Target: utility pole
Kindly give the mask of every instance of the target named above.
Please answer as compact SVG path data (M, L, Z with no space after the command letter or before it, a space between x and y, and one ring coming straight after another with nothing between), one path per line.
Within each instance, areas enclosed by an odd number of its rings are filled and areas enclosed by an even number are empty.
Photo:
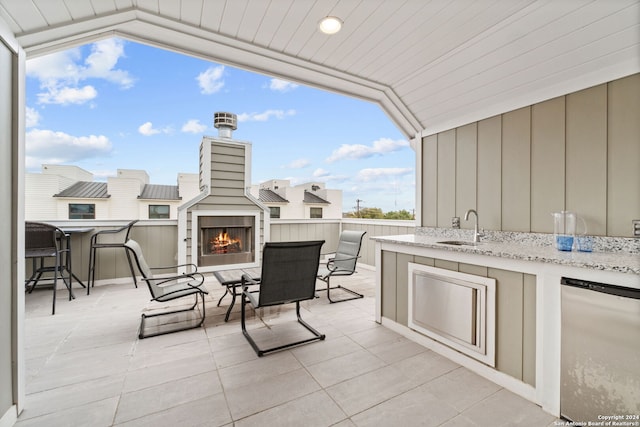
M356 215L359 219L360 217L360 203L363 202L364 202L364 200L358 199L356 201Z

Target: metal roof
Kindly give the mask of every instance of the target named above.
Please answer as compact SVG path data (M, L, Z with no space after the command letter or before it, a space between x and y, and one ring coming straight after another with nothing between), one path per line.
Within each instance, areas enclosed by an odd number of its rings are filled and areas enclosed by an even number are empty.
M273 191L268 189L260 189L259 192L259 199L261 202L270 203L289 203L289 201L285 199Z
M377 103L408 138L429 135L640 72L640 1L636 0L490 0L382 0L372 1L218 0L214 1L118 0L90 1L68 0L0 0L0 15L29 58L110 37L121 37L224 64L355 97ZM318 21L329 14L344 20L343 30L331 36L318 32Z
M173 200L180 200L181 198L178 191L178 186L165 185L161 185L145 184L145 185L141 194L138 198L141 199L150 199Z
M305 190L303 202L305 203L314 204L330 204L330 202L312 193Z
M95 182L79 181L59 193L54 195L54 197L83 198L109 198L110 196L107 192L107 183L103 182Z

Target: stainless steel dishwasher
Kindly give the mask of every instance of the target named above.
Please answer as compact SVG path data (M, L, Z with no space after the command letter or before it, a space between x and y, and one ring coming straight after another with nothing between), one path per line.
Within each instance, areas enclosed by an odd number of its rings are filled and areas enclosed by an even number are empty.
M560 410L563 417L576 423L616 421L630 422L634 425L640 425L640 289L562 277L561 284L562 327L561 332L561 383Z

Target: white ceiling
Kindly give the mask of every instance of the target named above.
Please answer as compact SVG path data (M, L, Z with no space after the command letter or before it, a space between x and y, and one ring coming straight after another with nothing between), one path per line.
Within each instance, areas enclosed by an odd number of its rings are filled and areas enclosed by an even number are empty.
M117 36L376 102L409 138L433 133L635 73L640 71L640 0L0 0L0 15L30 57L107 37ZM342 31L331 37L317 31L317 22L326 15L339 16L344 22Z

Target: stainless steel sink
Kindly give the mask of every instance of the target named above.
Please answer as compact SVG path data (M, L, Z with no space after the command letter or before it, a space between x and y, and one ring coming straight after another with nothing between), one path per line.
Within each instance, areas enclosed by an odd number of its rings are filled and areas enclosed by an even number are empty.
M435 243L442 244L450 245L463 246L475 246L479 244L479 242L466 241L458 240L449 240L445 241L439 241Z

